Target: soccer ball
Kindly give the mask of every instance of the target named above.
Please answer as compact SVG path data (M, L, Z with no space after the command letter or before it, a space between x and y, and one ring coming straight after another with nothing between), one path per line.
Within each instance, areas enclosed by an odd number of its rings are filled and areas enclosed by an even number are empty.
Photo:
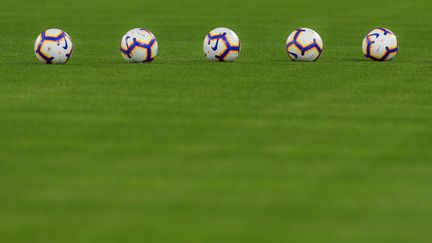
M73 46L71 38L67 33L62 30L58 29L49 29L42 32L37 38L35 42L34 48L36 56L42 63L51 64L65 64L70 58L72 54L73 50Z
M158 51L158 43L154 35L149 31L145 29L141 28L137 28L129 31L122 37L120 50L123 57L127 62L132 63L145 63L153 61L157 55Z
M226 62L232 62L239 57L241 49L240 39L235 32L227 28L216 28L207 34L204 41L203 46L204 52L206 57L213 61Z
M290 34L287 40L286 45L286 49L290 58L294 61L309 62L314 62L319 59L322 53L323 49L323 42L321 38L318 33L313 30L309 28L299 28Z
M387 29L383 28L377 28L367 33L367 34L363 41L363 45L362 45L364 56L370 60L379 61L389 61L393 59L397 55L398 51L398 43L396 35L391 31Z

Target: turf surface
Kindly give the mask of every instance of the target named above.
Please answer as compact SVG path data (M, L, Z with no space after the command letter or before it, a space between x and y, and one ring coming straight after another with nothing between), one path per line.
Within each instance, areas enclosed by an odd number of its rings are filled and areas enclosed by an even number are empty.
M206 2L197 0L121 1L86 0L64 1L11 0L0 4L0 242L237 242L330 242L335 243L432 242L432 76L431 53L432 27L431 2L426 0L364 1L265 1L251 0ZM39 64L33 53L33 41L43 29L61 27L73 37L75 53L68 65L52 66ZM147 27L158 37L160 52L157 60L149 65L127 65L118 51L121 35L134 27ZM220 25L236 30L242 41L241 59L232 64L208 62L202 54L202 41L208 31ZM297 27L312 27L324 38L325 52L317 64L290 63L283 47L286 36ZM390 28L399 36L400 53L392 63L372 63L363 59L360 42L367 31L378 26Z

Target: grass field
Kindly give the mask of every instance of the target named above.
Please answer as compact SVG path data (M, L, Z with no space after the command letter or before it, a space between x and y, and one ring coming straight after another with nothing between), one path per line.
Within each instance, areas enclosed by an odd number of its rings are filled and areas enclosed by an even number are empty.
M432 31L432 3L426 0L362 1L311 0L306 2L283 0L263 1L249 0L206 2L197 0L121 1L86 0L63 1L10 0L2 2L0 10L0 211L0 242L169 242L184 243L259 242L280 243L284 242L383 243L432 242ZM33 42L43 29L60 27L72 36L76 51L68 65L41 65L33 54ZM136 27L147 27L158 37L160 54L154 63L147 65L127 65L119 53L120 38L126 31ZM242 54L236 63L210 63L202 54L202 42L206 33L218 25L233 28L242 40ZM297 27L310 27L318 31L324 40L325 52L316 64L291 63L284 49L286 36ZM390 28L399 36L400 53L391 63L375 63L364 60L361 49L362 39L368 30L380 26Z

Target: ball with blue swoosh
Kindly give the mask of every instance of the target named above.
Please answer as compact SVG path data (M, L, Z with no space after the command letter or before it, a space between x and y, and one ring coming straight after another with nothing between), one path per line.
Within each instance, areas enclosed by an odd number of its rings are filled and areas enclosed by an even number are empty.
M375 28L367 33L363 41L362 47L365 57L370 60L375 61L389 61L395 58L397 54L399 49L398 42L396 35L390 30L385 28Z
M146 29L142 28L136 28L127 32L122 38L120 46L120 50L121 54L125 60L129 63L148 63L153 61L156 57L158 53L158 43L156 38L153 33Z
M236 33L230 29L222 27L213 30L208 33L204 39L203 48L205 56L212 61L221 62L232 62L238 58L240 54L241 49L241 45L240 40Z
M37 59L43 63L50 64L64 64L68 62L71 57L73 49L73 45L71 37L64 31L60 29L47 29L40 34L35 41L34 50Z
M323 43L322 39L318 33L312 29L308 28L298 28L290 34L286 42L286 48L288 55L292 61L299 62L315 62L320 58L323 51Z

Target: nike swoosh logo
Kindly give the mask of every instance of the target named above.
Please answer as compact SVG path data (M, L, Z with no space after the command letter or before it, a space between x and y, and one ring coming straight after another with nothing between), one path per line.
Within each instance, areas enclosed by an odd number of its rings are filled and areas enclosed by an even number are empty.
M68 49L68 45L67 40L68 39L64 38L65 44L63 47L63 49L67 50Z
M370 34L369 37L374 36L376 37L374 38L378 38L379 36L379 34L377 33L373 34Z
M295 57L293 58L296 59L298 58L298 55L294 53L290 52L287 52L291 55Z
M125 43L127 48L129 48L129 42L128 44L129 39L131 39L130 35L129 37L128 35L125 39Z
M221 35L222 36L218 38L215 46L213 47L212 48L213 51L216 51L218 48L219 42L222 37L226 36L226 33L224 33Z
M221 38L218 38L215 46L213 47L212 48L213 51L216 51L218 48L219 43L220 39Z

